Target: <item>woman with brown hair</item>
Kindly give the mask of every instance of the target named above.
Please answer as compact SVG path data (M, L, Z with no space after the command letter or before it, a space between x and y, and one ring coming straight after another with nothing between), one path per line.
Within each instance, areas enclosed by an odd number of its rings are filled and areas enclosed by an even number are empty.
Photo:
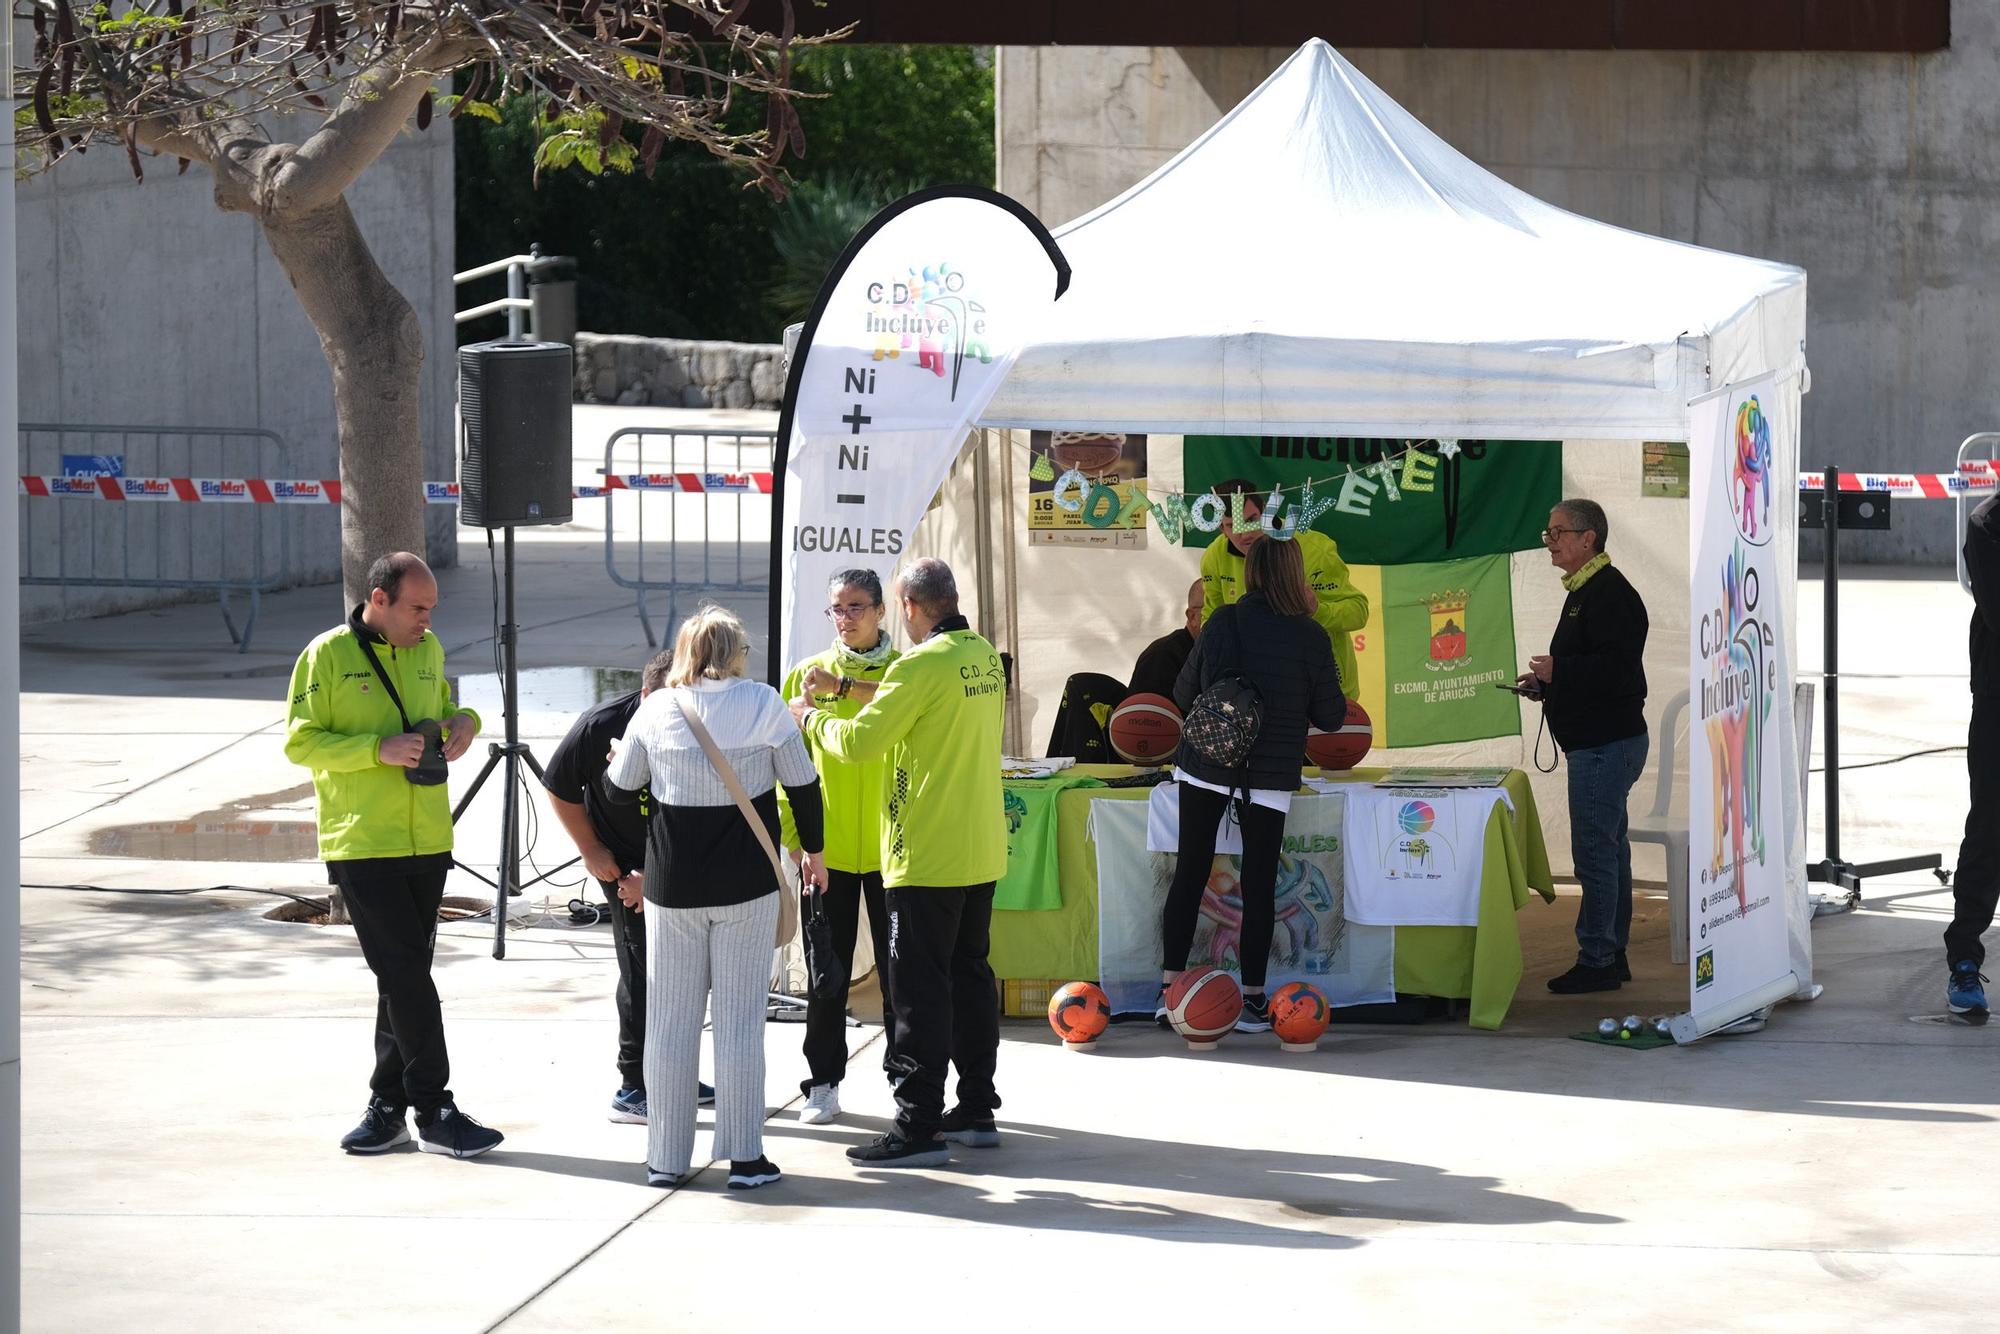
M1237 1030L1260 1033L1271 1028L1263 989L1274 926L1276 876L1285 818L1299 783L1308 725L1331 731L1345 722L1346 704L1328 635L1313 618L1316 603L1296 541L1274 536L1253 544L1244 561L1244 596L1211 615L1175 685L1175 700L1185 715L1201 693L1222 678L1240 675L1260 696L1262 719L1254 745L1240 766L1225 769L1183 749L1174 777L1179 781L1178 863L1163 913L1163 989L1187 964L1223 818L1233 818L1241 825L1243 849L1239 882L1243 905L1240 967L1245 1006Z

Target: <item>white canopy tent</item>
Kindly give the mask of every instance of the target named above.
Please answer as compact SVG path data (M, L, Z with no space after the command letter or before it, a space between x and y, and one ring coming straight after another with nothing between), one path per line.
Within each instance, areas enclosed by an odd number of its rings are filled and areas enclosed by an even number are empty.
M1714 386L1803 365L1804 271L1630 232L1558 210L1486 172L1424 127L1322 40L1305 44L1247 98L1178 156L1113 201L1054 232L1075 275L1046 335L1027 347L981 419L992 426L1258 435L1451 436L1504 439L1685 439L1686 401Z
M1431 133L1324 42L1310 41L1188 149L1110 203L1055 231L1074 281L978 420L987 428L1146 432L1155 490L1181 487L1181 436L1192 434L1563 440L1565 494L1596 498L1612 516L1611 551L1647 600L1654 627L1647 654L1652 724L1688 682L1688 500L1640 497L1639 441L1686 441L1689 401L1720 386L1776 371L1782 399L1773 475L1796 474L1799 395L1804 391L1805 272L1632 232L1561 211L1498 179ZM1027 544L1025 436L975 435L915 539L914 551L952 560L981 628L1016 657L1009 751L1038 752L1069 673L1096 670L1123 680L1142 645L1173 627L1200 553L1151 538L1142 552ZM1563 593L1544 556L1534 551L1514 558L1515 621L1521 658L1544 650ZM1786 837L1797 975L1810 978L1802 804L1787 783ZM1529 709L1523 737L1393 754L1401 761L1530 764L1536 712ZM1535 782L1553 863L1568 869L1566 800L1561 772ZM1778 505L1780 568L1796 569L1796 510ZM1796 580L1781 590L1783 634L1795 624ZM1657 858L1640 862L1639 875L1660 874Z

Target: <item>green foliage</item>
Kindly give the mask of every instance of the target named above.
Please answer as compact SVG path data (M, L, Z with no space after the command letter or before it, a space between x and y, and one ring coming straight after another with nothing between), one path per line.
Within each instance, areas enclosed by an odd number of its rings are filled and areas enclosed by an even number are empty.
M778 259L767 292L771 307L781 325L805 318L827 274L861 226L902 191L885 186L878 177L840 176L799 182L784 205L775 209L770 236Z
M848 238L881 205L911 189L937 184L993 181L994 92L990 50L937 46L837 46L802 52L793 74L797 90L818 95L794 103L807 138L804 158L791 169L796 188L780 203L744 186L744 177L691 143L667 143L650 180L636 169L636 135L630 130L603 142L601 121L539 121L533 107L517 99L497 107L471 102L455 103L457 259L464 268L541 245L544 253L574 255L579 262L579 321L582 328L605 332L777 342L786 323L799 317ZM466 342L496 336L497 320L461 327ZM461 303L476 303L499 293L495 291L461 291ZM762 114L745 99L745 116Z
M600 109L593 108L560 113L552 123L544 121L543 136L534 153L534 180L538 184L544 171L576 166L592 176L600 176L608 168L628 175L638 166L638 150L628 140L606 131L606 116ZM481 105L473 102L468 109Z

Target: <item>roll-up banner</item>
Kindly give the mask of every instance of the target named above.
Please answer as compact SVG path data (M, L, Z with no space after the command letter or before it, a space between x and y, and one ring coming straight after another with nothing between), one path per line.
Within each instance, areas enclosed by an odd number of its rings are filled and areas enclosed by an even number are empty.
M884 209L859 232L829 275L803 327L790 365L779 427L774 522L769 677L775 684L797 660L821 649L833 633L822 617L824 584L841 569L871 568L887 587L915 526L943 482L971 425L998 389L1023 345L1068 286L1069 266L1044 226L1016 200L977 187L941 187L912 194Z
M1772 478L1773 441L1782 435L1774 416L1783 410L1775 376L1766 376L1709 396L1690 408L1691 612L1690 826L1687 912L1690 953L1690 1015L1702 1033L1765 1004L1775 984L1793 978L1787 931L1786 817L1782 784L1791 780L1780 730L1792 726L1789 650L1782 628L1776 506L1795 502Z

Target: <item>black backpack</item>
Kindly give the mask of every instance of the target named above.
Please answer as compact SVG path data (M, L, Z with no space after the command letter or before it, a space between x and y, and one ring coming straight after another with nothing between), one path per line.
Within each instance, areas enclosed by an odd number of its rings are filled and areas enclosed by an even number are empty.
M1208 764L1225 769L1243 768L1256 744L1264 710L1260 690L1238 669L1222 674L1196 696L1183 722L1180 745L1183 754L1191 754ZM1240 627L1232 616L1240 663L1242 644Z

